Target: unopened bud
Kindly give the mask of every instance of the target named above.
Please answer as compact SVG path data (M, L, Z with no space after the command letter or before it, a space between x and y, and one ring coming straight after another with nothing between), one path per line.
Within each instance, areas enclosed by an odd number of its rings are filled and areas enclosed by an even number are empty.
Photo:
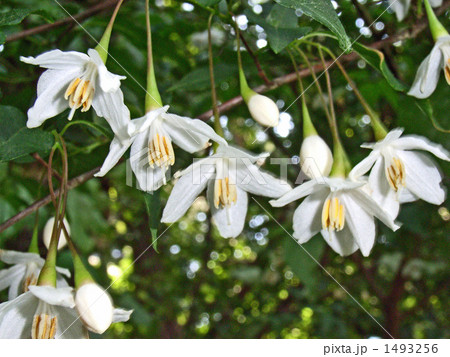
M80 315L80 317L88 329L96 333L101 334L108 329L112 322L114 308L112 300L108 293L98 285L95 283L88 283L83 285L77 290L75 298L76 307Z
M280 113L278 108L275 102L269 98L265 96L259 94L255 94L250 97L247 104L252 117L256 121L263 126L270 127L274 127L278 125Z
M315 178L319 178L324 176L328 176L331 170L333 162L332 152L324 140L319 135L312 135L306 137L303 141L300 152L300 163L303 173L312 179Z
M49 248L50 243L52 235L55 218L56 217L51 217L47 222L44 228L43 233L43 242L47 249ZM58 245L57 249L59 250L63 248L67 243L63 229L61 229L61 233L60 233ZM67 220L64 217L63 221L65 226L67 230L67 233L70 234L70 228Z

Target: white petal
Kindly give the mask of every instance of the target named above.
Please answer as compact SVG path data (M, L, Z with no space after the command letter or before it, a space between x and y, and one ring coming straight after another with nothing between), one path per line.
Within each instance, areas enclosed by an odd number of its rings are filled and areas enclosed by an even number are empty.
M126 79L126 77L114 74L108 71L106 67L98 53L95 49L89 49L88 54L92 61L97 65L99 82L101 89L105 92L113 92L117 91L120 87L120 80Z
M131 145L131 140L124 145L119 139L115 137L112 141L110 147L109 152L99 172L93 175L97 177L102 177L112 169L117 163Z
M438 7L442 5L443 1L444 0L429 0L430 5L433 7Z
M120 322L124 322L128 321L130 317L133 312L133 310L127 310L120 308L115 308L113 312L113 323Z
M402 188L398 193L398 198L399 202L403 204L404 203L413 202L419 200L419 198L418 196L414 194L406 188Z
M372 191L371 196L394 220L397 216L399 211L400 205L399 200L395 191L391 189L386 177L384 169L384 159L380 156L373 167L369 177L369 186Z
M358 246L364 256L368 257L375 242L375 236L376 238L374 217L363 209L358 203L354 201L350 195L342 194L341 198L345 207L345 223L351 231Z
M221 236L225 238L233 238L238 236L243 231L248 207L248 197L246 192L237 187L237 198L236 203L228 207L216 209L214 205L214 181L210 180L208 185L207 192L207 196L212 214L213 221L217 227Z
M335 231L321 230L321 233L324 239L335 252L342 256L347 256L353 254L359 248L354 238L352 233L346 224L341 231L337 232Z
M160 167L151 168L149 164L148 153L148 132L144 132L137 135L131 147L130 154L130 165L136 177L140 189L147 192L151 192L160 188L163 184L163 172Z
M64 275L68 278L72 277L71 276L71 272L68 269L59 267L57 265L56 269L57 273Z
M57 315L57 324L56 328L55 339L84 339L88 338L88 333L81 320L79 317L78 313L75 309L59 306L53 308Z
M270 155L267 153L263 153L258 155L254 155L251 153L245 150L228 145L219 145L216 151L216 156L221 157L235 158L238 159L248 160L252 163L256 163L258 161L262 161Z
M37 93L37 98L33 106L28 111L28 115L27 128L34 128L39 126L46 120L59 114L69 107L69 102L64 97L64 93L72 80L81 74L81 72L74 70L68 70L64 71L60 70L46 70L41 76L38 82Z
M37 253L22 252L7 250L0 249L0 260L7 264L26 264L32 262L42 266L44 261Z
M38 298L42 300L51 305L55 305L67 307L72 308L76 305L73 297L73 288L69 287L61 288L56 288L49 286L29 286L29 291Z
M273 207L281 207L286 205L296 200L298 200L315 192L324 189L328 189L328 186L319 182L315 180L310 180L296 187L288 192L283 196L276 200L271 200L270 203Z
M349 174L349 178L352 180L356 180L360 177L362 176L370 170L374 164L377 159L381 156L379 151L375 150L370 153L367 157L360 162L353 168Z
M165 106L160 108L155 109L145 114L143 117L139 118L133 119L128 127L128 133L130 136L138 134L148 130L152 124L154 120L159 117L168 110L169 106Z
M10 301L0 304L0 339L4 339L31 338L31 331L33 318L37 308L39 300L30 292L27 292Z
M104 118L109 124L114 133L122 142L130 139L128 132L128 128L130 124L130 113L127 107L124 103L123 94L121 90L109 93L103 91L96 85L95 93L93 98L92 105L97 115Z
M175 222L182 217L200 194L205 188L209 179L211 179L215 172L215 168L214 164L208 164L206 161L204 164L198 165L190 171L178 179L170 195L163 212L161 222L166 223L170 223Z
M21 61L29 64L38 65L44 68L55 69L65 71L70 71L74 69L78 69L81 71L83 67L90 58L86 54L74 51L63 52L57 49L46 52L40 55L35 58L31 57L20 57Z
M304 200L295 211L293 218L293 226L294 232L293 236L297 239L300 244L306 243L312 237L320 231L322 227L321 219L322 209L328 194L325 190L321 190L310 195L304 199Z
M191 153L204 149L207 145L210 139L227 146L226 141L216 133L209 125L198 119L194 119L166 113L162 115L164 119L163 124L168 132L173 142L178 146L184 150Z
M240 163L237 164L236 177L236 183L238 187L249 193L272 198L278 198L290 191L292 188L286 181L278 179L271 174L261 170L256 166L249 162L246 164Z
M399 151L398 155L404 164L406 173L406 180L405 178L406 188L409 190L415 195L423 200L433 204L438 205L444 201L446 194L445 190L441 185L442 176L436 164L424 154L417 152Z
M406 150L422 150L427 151L433 154L437 157L441 159L446 161L450 161L450 154L442 145L434 143L430 141L426 138L421 136L409 135L398 139L395 143L395 147L399 149Z
M406 16L408 12L410 4L410 0L389 0L389 4L391 9L396 13L396 16L398 21L402 21Z
M19 265L15 265L7 269L0 270L0 291L1 291L11 286L15 285L15 288L11 291L10 287L10 293L9 300L14 299L18 294L16 289L23 279L26 271L26 266L21 264Z
M419 67L414 81L408 95L414 96L421 99L429 97L434 91L436 87L439 80L441 67L442 58L443 58L441 51L438 46L435 45L432 50L429 56L426 57Z

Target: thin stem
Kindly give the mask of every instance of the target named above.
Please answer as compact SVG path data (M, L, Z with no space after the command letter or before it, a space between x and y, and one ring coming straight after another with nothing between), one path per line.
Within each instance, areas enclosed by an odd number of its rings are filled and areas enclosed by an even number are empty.
M240 39L244 45L247 51L252 58L258 71L258 75L262 78L265 83L265 84L269 85L271 82L268 78L264 70L263 70L259 60L256 54L253 52L242 33L240 33Z
M61 136L63 136L69 127L73 126L74 125L84 125L96 130L106 137L110 139L112 139L112 138L109 132L104 128L94 123L82 120L78 120L74 121L71 121L65 125L63 129L60 133Z
M248 85L243 68L241 53L240 44L240 32L239 27L236 21L232 20L235 26L236 38L237 53L238 65L240 85L240 91L242 96L247 104L250 99L255 93Z
M123 2L123 0L119 0L115 8L110 20L100 41L96 47L95 49L96 49L102 59L105 64L108 56L108 51L110 39L111 34L114 23L119 10Z

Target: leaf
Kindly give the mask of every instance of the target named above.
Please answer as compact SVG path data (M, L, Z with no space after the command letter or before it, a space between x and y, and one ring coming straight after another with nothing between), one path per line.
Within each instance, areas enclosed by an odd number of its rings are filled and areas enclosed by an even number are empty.
M160 197L160 189L151 193L144 193L144 197L146 205L148 217L149 217L149 228L151 233L152 241L152 245L155 251L159 253L157 249L157 239L158 241L157 230L159 225L160 217L161 206Z
M415 100L415 103L418 107L430 120L435 129L441 132L446 133L450 133L450 129L446 129L441 126L437 121L434 115L434 111L430 101L431 100L427 99L425 100Z
M398 80L390 70L385 61L385 56L381 51L367 47L361 44L355 42L353 45L353 49L368 63L373 67L381 72L384 77L391 86L393 88L398 91L403 92L407 90L407 86Z
M311 289L317 287L317 283L320 278L320 268L314 260L308 255L310 254L318 261L323 253L325 246L324 240L319 236L315 236L306 243L301 246L292 238L287 238L284 245L286 263L287 263L293 272L308 289Z
M53 21L52 17L44 10L28 9L13 9L7 12L0 12L0 26L7 26L16 25L22 22L27 15L34 14L39 15L43 17L49 21Z
M17 159L32 153L37 152L42 156L44 156L50 151L54 141L53 135L40 129L28 129L26 126L26 117L21 111L14 107L10 106L0 106L0 162L3 162Z
M352 44L339 18L336 13L330 0L274 0L279 4L286 7L301 10L306 15L321 23L338 36L340 46L344 51L349 52L351 51Z
M259 25L264 28L264 29L267 34L269 45L275 53L279 53L290 44L290 43L311 31L311 27L298 27L298 20L294 10L285 8L279 5L275 5L265 20L248 9L243 12L250 21Z
M217 4L223 0L197 0L196 2L201 5L205 7L208 7L213 6Z

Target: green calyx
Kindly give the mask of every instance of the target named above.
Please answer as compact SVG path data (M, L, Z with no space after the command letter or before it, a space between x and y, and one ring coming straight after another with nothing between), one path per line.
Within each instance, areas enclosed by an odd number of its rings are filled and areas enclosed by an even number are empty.
M240 90L242 96L244 100L247 104L251 98L252 97L257 94L256 92L251 89L248 85L245 75L244 71L243 71L242 67L239 67Z
M336 177L345 178L351 170L351 165L346 153L340 141L335 141L333 149L333 165L329 177Z
M49 286L56 287L57 276L56 275L56 267L57 249L59 241L59 237L61 232L61 228L59 220L55 219L53 227L52 235L48 249L47 256L38 278L37 285L42 286L44 285Z
M318 135L318 134L312 122L306 103L306 102L303 98L302 102L303 122L303 138L305 138L309 136Z
M72 251L73 262L74 266L74 278L75 288L77 289L81 287L82 285L90 283L95 283L95 282L88 270L87 270L80 257L77 253L76 251Z
M448 32L441 23L436 16L428 0L424 0L425 7L428 18L430 30L432 34L434 40L437 41L440 37L444 36L448 36L449 34Z

